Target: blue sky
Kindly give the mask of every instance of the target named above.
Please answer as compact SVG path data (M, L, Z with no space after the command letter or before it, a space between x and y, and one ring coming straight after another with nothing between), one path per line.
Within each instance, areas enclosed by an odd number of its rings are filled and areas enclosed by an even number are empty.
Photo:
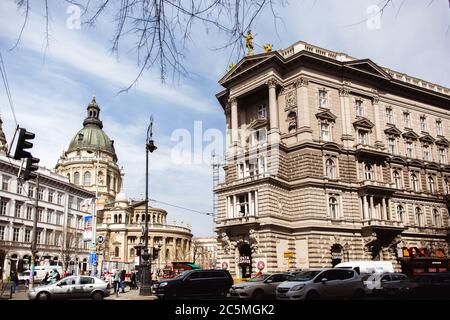
M182 78L176 83L161 84L158 70L148 72L129 93L116 95L118 91L129 85L137 73L136 62L129 50L131 41L124 42L118 57L110 55L111 19L102 19L96 28L67 29L66 22L68 16L64 2L58 1L51 10L50 47L45 51L43 11L39 8L32 14L21 43L15 50L10 51L20 31L22 19L12 0L7 0L0 3L0 49L6 64L10 86L19 124L37 135L33 152L47 168L53 168L61 152L66 149L71 138L81 128L87 106L94 92L102 109L101 115L105 131L114 140L119 160L125 171L125 191L131 198L142 198L144 191L145 154L144 149L145 133L149 115L153 112L155 119L155 140L159 149L150 157L150 198L202 211L212 211L212 172L208 163L176 165L171 161L170 152L177 142L170 139L174 130L182 128L193 132L194 121L201 121L203 130L214 128L224 131L225 125L224 114L214 95L221 90L217 82L224 74L231 54L228 50L216 51L210 49L224 44L225 38L211 30L204 32L202 25L195 25L192 34L192 41L187 44L185 64L192 75L188 78ZM366 22L349 26L368 17L367 9L374 5L379 5L380 1L292 0L284 7L278 7L277 12L282 19L275 28L268 11L251 26L257 44L272 42L275 50L284 48L299 40L361 58L369 58L383 66L450 87L450 34L447 30L450 24L450 9L447 0L436 0L428 7L429 1L394 1L381 18L379 28L369 28ZM168 221L190 223L196 236L212 235L212 218L162 205L157 205L169 211ZM7 140L11 139L14 126L4 90L0 88L0 108Z

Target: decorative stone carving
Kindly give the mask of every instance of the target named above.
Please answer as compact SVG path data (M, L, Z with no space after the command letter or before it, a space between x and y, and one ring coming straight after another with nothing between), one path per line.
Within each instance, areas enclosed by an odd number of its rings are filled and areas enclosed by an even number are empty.
M372 99L372 104L375 105L379 103L379 96L373 96Z
M348 96L349 94L349 89L345 87L341 87L339 90L339 95L342 96Z
M297 88L300 87L305 87L309 85L309 80L307 78L301 77L297 79L294 83Z
M224 252L228 254L231 246L231 244L230 240L228 236L225 232L222 232L220 239Z
M297 96L296 89L294 88L286 92L285 95L286 104L285 109L288 110L292 110L296 108L297 106Z
M269 88L276 88L276 87L278 83L278 81L274 78L269 79L267 82L266 82Z
M288 131L291 132L295 132L297 129L297 116L296 112L292 111L288 114L288 120L287 118L288 124Z

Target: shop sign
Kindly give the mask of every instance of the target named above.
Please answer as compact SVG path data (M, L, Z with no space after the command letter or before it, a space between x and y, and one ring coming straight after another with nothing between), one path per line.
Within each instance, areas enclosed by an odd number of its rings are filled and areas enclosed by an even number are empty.
M239 264L250 264L250 257L248 256L240 256L239 259Z
M290 251L285 251L284 253L284 257L287 258L293 258L294 256L294 252Z

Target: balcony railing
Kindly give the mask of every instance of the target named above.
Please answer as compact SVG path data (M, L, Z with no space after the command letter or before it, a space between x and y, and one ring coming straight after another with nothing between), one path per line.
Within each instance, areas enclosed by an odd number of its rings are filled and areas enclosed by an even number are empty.
M219 225L225 226L226 225L234 225L250 223L257 223L257 217L254 215L250 215L246 216L236 217L230 218L226 218L226 219L221 221Z
M269 177L272 175L267 172L259 174L258 174L251 176L249 176L238 178L234 180L233 181L220 183L218 186L218 188L223 187L227 187L236 185L249 182L256 181L260 179Z
M363 227L378 227L395 228L399 228L404 229L405 227L404 223L402 221L390 220L375 219L371 219L369 220L364 220L362 221Z

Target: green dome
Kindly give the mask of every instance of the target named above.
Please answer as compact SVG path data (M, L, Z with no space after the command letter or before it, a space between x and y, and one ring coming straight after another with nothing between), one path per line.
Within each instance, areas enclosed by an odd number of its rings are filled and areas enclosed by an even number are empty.
M67 152L75 151L78 149L89 149L94 151L98 149L101 151L108 152L116 159L116 155L113 142L102 129L103 125L99 117L100 109L94 97L90 103L87 108L87 116L83 123L83 128L77 132L77 133L72 139L69 146Z

